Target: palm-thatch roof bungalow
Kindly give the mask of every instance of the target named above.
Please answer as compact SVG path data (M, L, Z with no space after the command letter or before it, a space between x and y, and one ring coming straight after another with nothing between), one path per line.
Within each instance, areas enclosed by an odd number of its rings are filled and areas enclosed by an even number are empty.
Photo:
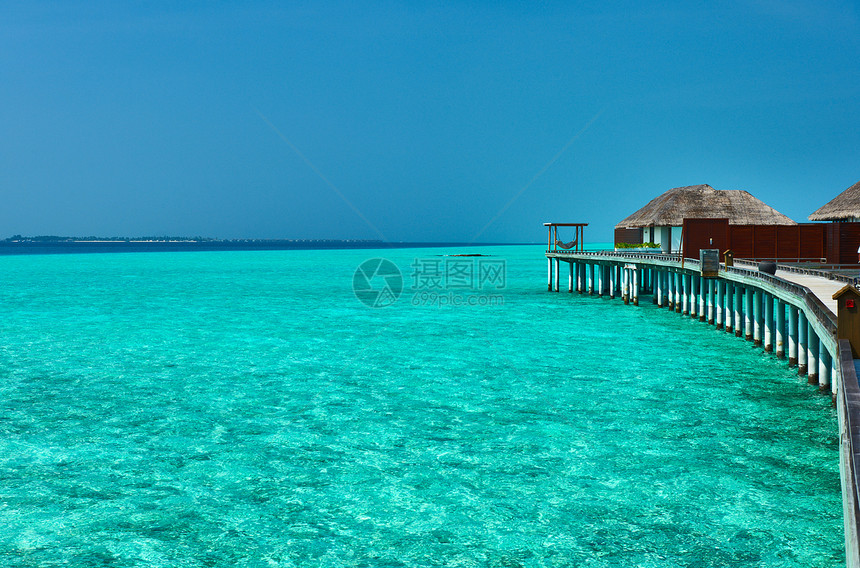
M660 245L663 252L674 252L680 249L684 219L728 219L729 225L797 225L797 223L743 190L717 190L706 184L673 188L653 199L642 208L624 219L616 225L616 234L627 229L638 229L642 231L641 242L652 242Z
M860 181L845 190L830 201L815 211L808 217L810 221L840 221L855 222L860 221Z

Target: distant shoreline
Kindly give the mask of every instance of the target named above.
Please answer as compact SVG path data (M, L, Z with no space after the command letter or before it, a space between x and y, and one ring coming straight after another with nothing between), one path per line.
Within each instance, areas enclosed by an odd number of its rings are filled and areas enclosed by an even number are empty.
M226 243L249 242L273 242L294 243L317 242L333 242L352 243L356 242L367 243L383 243L378 239L249 239L224 239L196 236L192 237L172 236L148 236L126 237L115 236L109 237L90 236L82 237L57 236L51 235L29 236L15 235L0 242L11 243L84 243L99 242L122 243L128 242L141 243L157 242L162 243L174 243L178 242L189 243Z
M0 240L0 256L19 255L96 253L137 252L180 252L235 251L298 250L338 250L461 247L536 245L540 243L474 243L452 242L387 242L371 240L330 240L298 239L294 240L262 239L233 239L229 240L207 239L197 240L163 239L100 239L94 238L51 240L40 240L24 238L20 240Z

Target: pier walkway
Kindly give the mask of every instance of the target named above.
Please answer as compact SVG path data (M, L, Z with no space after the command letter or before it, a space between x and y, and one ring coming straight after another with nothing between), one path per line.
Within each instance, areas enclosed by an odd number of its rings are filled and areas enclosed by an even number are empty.
M833 295L840 290L847 284L856 284L857 278L845 276L844 274L820 269L807 269L794 265L784 265L778 264L775 276L784 280L795 283L808 289L830 310L835 317L837 310L837 301L833 299ZM757 263L740 260L735 263L749 269L757 269Z
M835 317L837 309L837 301L833 299L833 295L845 286L846 282L832 280L820 275L809 275L792 272L782 269L777 269L775 276L807 288L829 309Z

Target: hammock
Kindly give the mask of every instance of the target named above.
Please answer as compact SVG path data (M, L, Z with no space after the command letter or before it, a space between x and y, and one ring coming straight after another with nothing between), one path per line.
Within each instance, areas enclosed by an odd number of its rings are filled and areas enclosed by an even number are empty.
M567 243L561 242L563 241L558 240L557 239L555 243L557 247L564 249L570 249L576 246L578 238L573 240Z

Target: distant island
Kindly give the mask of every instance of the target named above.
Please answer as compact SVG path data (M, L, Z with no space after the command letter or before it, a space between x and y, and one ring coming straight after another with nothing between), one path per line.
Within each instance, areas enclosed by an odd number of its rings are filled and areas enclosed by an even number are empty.
M493 246L498 243L428 242L390 242L379 240L345 239L222 239L198 236L192 237L170 236L114 237L87 236L83 237L72 237L51 235L25 236L18 234L4 239L0 238L0 256L38 254L134 252L246 251L287 250L375 249L459 247Z
M96 236L78 237L72 237L48 235L30 236L14 235L2 241L6 243L147 243L283 243L293 243L297 244L306 243L353 243L380 244L384 241L378 240L344 239L222 239L198 236L192 237L163 236L123 237L100 237Z

